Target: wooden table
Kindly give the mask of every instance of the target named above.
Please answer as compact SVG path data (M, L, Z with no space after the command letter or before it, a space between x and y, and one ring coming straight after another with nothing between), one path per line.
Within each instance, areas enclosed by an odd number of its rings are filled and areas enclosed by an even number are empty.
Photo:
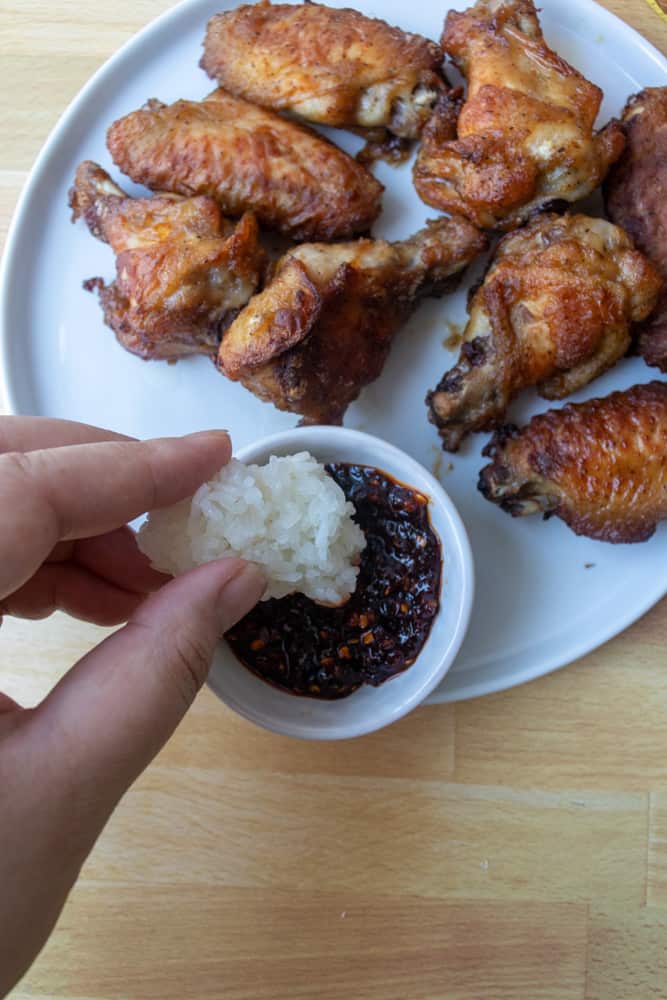
M511 692L457 705L424 708L390 729L357 741L333 745L304 744L270 735L238 719L205 691L170 744L123 802L89 861L47 948L15 993L14 1000L140 1000L294 1000L556 1000L646 1000L667 995L667 601L626 633L570 668ZM164 0L122 0L106 5L59 0L2 0L0 41L4 83L0 96L0 227L6 228L16 197L39 147L64 106L102 61L166 5ZM56 616L39 625L8 621L2 628L2 687L24 703L34 703L75 660L102 636L102 630ZM641 0L608 0L606 5L667 51L667 24Z

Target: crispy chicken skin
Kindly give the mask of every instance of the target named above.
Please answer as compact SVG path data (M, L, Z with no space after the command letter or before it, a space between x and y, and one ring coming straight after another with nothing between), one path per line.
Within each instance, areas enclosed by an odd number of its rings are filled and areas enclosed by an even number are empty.
M614 364L626 351L630 342L629 323L646 318L655 304L661 281L648 259L634 249L629 237L619 228L606 221L585 216L544 214L533 219L526 227L502 238L483 283L472 298L459 360L427 398L430 419L437 425L445 449L456 452L463 438L472 431L493 429L502 418L510 401L523 388L536 385L544 399L560 399L583 386Z
M69 193L69 200L73 221L83 218L93 236L109 244L117 255L129 249L149 248L162 240L209 238L230 235L235 225L222 217L219 206L213 199L206 197L185 198L171 194L142 198L132 198L123 191L97 163L84 160L77 169L74 184Z
M655 265L663 281L663 286L657 307L641 331L639 338L639 349L648 364L667 372L667 87L646 89L630 98L626 105L622 119L627 141L625 153L610 173L604 188L607 213L613 221L627 230L637 246Z
M154 190L175 192L184 196L205 195L215 198L226 215L237 216L252 210L262 224L296 240L344 238L367 232L380 211L383 186L359 163L322 137L275 114L234 97L219 88L202 102L182 100L168 106L155 101L113 123L107 134L107 144L115 163L133 180Z
M332 245L307 243L285 254L278 263L273 281L255 297L224 334L219 353L219 367L230 379L239 380L261 399L271 401L279 409L300 413L308 423L339 423L349 403L357 397L363 387L378 377L388 354L393 336L424 295L442 293L450 277L464 268L485 246L485 238L465 220L451 218L432 223L407 241L392 243L367 239Z
M496 433L484 452L493 461L482 470L478 486L485 497L517 517L539 512L561 517L576 534L614 543L645 542L654 532L658 522L667 516L667 383L653 382L580 404L570 404L534 417L524 429L506 427Z
M414 182L421 199L440 210L462 214L483 228L513 229L537 210L556 200L575 201L595 190L623 149L624 139L620 124L613 121L597 134L592 131L603 93L546 46L532 0L481 0L463 13L449 11L440 43L468 80L468 94L459 114L456 136L454 130L456 116L448 97L440 102L423 132L423 141L414 167Z
M333 9L318 3L296 4L251 3L213 17L208 24L201 67L227 91L252 102L279 111L290 111L311 122L344 128L385 128L401 138L416 138L445 84L439 73L444 57L442 50L433 42L351 9Z
M249 213L236 225L223 218L215 200L205 197L182 198L172 195L135 199L128 197L98 165L87 160L79 166L70 196L73 218L83 217L94 236L110 244L116 255L117 279L107 287L100 278L90 279L84 287L98 290L105 320L125 348L144 358L174 358L185 354L202 353L215 356L222 331L251 297L259 285L264 266L264 253L258 241L257 223Z

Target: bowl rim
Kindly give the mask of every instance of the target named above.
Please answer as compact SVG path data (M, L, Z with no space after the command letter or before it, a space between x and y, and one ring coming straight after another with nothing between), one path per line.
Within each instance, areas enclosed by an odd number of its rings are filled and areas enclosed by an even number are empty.
M299 739L326 741L354 738L371 733L391 724L418 707L442 681L454 662L468 630L474 599L475 575L473 554L465 525L457 508L445 489L432 473L406 452L380 437L353 429L332 425L314 425L297 427L261 438L233 453L235 458L245 463L266 462L271 453L281 454L309 451L319 460L317 447L335 448L337 441L344 441L348 450L357 445L378 452L378 468L382 469L382 456L391 458L396 466L405 469L404 478L389 473L420 492L427 486L431 502L443 512L448 531L446 542L461 567L460 588L449 596L456 604L454 624L441 655L435 655L433 668L428 671L421 684L394 706L389 706L381 713L370 712L359 724L333 721L323 729L320 724L297 719L292 720L276 719L272 713L241 700L225 690L224 671L212 666L206 685L224 704L249 721L269 731ZM216 659L235 655L223 638ZM411 478L422 479L422 486L412 485ZM441 595L447 585L443 578ZM445 545L445 538L440 538L441 544ZM417 664L419 657L409 669Z

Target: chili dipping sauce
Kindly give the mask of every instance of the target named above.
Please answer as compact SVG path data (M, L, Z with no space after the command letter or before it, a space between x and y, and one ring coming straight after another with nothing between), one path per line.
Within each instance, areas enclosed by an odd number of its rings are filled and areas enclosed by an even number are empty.
M266 681L291 693L323 699L344 698L365 683L377 686L411 666L426 641L439 606L442 555L439 539L430 525L427 498L373 467L336 462L325 468L356 508L355 519L365 533L367 544L362 554L356 589L348 601L339 607L325 607L299 593L260 603L225 635L232 649L243 664Z

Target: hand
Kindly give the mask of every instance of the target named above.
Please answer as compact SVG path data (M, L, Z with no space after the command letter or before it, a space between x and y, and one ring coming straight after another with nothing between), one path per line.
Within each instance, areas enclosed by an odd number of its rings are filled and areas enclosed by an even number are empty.
M265 583L257 568L236 559L214 561L174 580L153 571L137 547L127 522L151 508L169 505L190 495L230 459L230 442L223 432L207 432L183 438L140 442L87 426L62 421L10 417L0 419L0 613L38 619L58 608L99 624L127 623L77 663L38 707L27 711L0 693L0 997L22 976L45 942L84 861L117 802L173 732L205 680L217 639L259 600Z

